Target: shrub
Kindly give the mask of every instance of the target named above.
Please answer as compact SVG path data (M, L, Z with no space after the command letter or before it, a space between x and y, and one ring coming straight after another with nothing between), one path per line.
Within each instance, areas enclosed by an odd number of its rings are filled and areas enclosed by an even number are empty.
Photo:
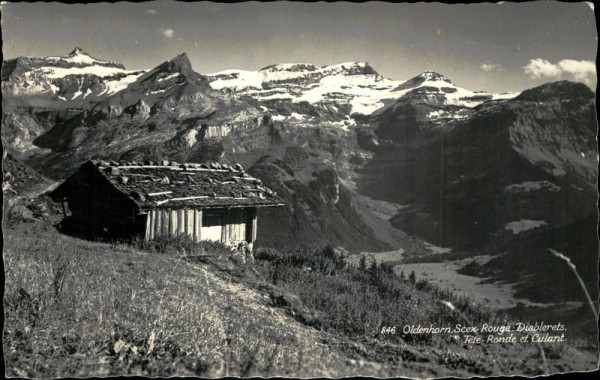
M285 309L303 323L346 335L354 339L379 336L382 326L403 326L407 324L433 324L443 326L465 323L464 316L474 323L491 323L499 319L493 312L473 303L469 298L457 295L423 279L418 280L414 271L410 273L408 282L403 278L404 274L396 275L391 264L367 262L363 255L358 266L347 266L343 256L338 256L330 246L315 250L301 250L291 253L268 248L260 248L256 250L257 267L264 278L278 289L275 295L270 287L269 293L274 304ZM385 336L385 340L400 340L414 344L441 344L441 337L396 334ZM451 309L439 301L450 302L456 310ZM308 310L313 310L317 313L308 318Z
M230 252L230 248L223 244L223 243L211 241L204 241L196 242L188 236L178 236L174 237L170 236L161 236L149 241L141 239L136 239L131 242L136 248L150 252L163 253L165 254L191 256L202 255L218 255Z

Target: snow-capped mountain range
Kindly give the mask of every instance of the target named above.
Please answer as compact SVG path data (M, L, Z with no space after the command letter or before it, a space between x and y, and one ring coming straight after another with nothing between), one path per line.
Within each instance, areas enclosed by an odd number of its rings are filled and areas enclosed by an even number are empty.
M295 102L306 101L312 103L334 101L351 105L353 113L368 115L381 108L392 100L397 99L417 88L425 88L432 93L444 93L446 104L472 108L486 100L499 99L507 99L515 97L519 93L491 94L481 91L476 92L457 87L448 79L441 75L431 71L427 71L408 81L392 80L381 76L367 62L347 62L329 66L317 67L310 64L281 64L268 66L258 71L229 70L207 75L214 89L229 88L260 100L285 99Z
M394 80L382 77L366 62L349 62L329 66L317 67L311 64L293 63L271 65L257 71L229 70L205 75L212 89L232 91L241 96L246 95L258 100L263 106L270 101L282 101L294 103L307 102L314 105L326 103L349 107L346 117L336 121L342 126L354 125L350 115L354 113L369 115L403 96L418 90L419 96L434 100L440 104L470 109L488 100L514 98L519 93L492 94L482 91L472 91L456 86L448 79L432 71L425 72L407 81ZM65 57L21 57L5 62L3 73L3 93L15 96L46 96L49 101L61 101L70 106L99 101L126 89L147 74L160 69L129 71L121 64L92 57L77 47ZM452 111L431 112L427 117L432 121L465 117L465 112ZM298 113L283 115L274 113L275 120L308 121L307 116ZM159 79L165 82L178 77L178 72ZM150 90L148 96L162 92L164 88Z
M314 126L337 128L345 132L358 126L356 117L380 113L391 106L396 107L403 102L427 104L427 111L421 118L433 126L442 125L467 118L479 104L496 99L505 100L514 97L517 93L499 94L466 90L455 85L441 74L428 71L404 82L381 77L369 63L353 62L321 67L308 64L274 64L257 71L228 70L206 75L196 73L184 53L149 70L127 70L122 64L93 57L78 47L66 56L46 57L21 57L3 62L2 89L5 100L4 124L8 127L4 138L19 153L34 152L47 143L33 144L34 140L49 131L56 120L46 119L50 114L64 120L83 110L97 122L105 116L112 118L122 115L144 114L148 118L157 113L177 109L176 119L204 117L208 107L217 112L210 120L203 122L209 126L204 136L225 136L235 129L237 125L259 125L252 120L268 120L275 123L283 123L297 127ZM35 113L11 111L32 106L39 108ZM190 135L200 133L197 125ZM218 104L225 101L227 110ZM46 109L51 114L39 112Z

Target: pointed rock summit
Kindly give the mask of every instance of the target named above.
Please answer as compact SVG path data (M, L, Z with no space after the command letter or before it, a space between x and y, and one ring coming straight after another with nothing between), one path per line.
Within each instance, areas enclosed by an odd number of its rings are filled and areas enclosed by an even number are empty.
M164 62L151 71L158 73L160 72L165 73L178 73L182 74L188 79L193 79L195 80L203 76L193 71L191 63L186 53L185 52L178 55L172 59L168 61Z
M187 53L183 52L171 60L169 62L173 65L182 69L184 68L192 70L191 69L191 63L188 56L187 57Z
M106 114L110 114L110 107L121 107L128 113L132 115L149 115L154 106L160 109L170 109L183 100L197 99L212 91L209 83L206 77L192 70L190 61L186 53L182 53L170 60L164 62L153 69L144 73L125 88L97 105L97 109Z
M71 51L68 55L68 56L81 55L87 55L89 56L83 49L79 47L75 47L75 49Z
M174 74L179 73L185 78L187 83L202 87L206 89L210 88L206 77L194 71L190 61L186 53L183 52L172 59L161 64L147 74L152 77L153 76L167 73L168 74Z
M116 68L125 69L125 68L122 64L111 61L102 60L93 57L89 54L79 47L75 47L66 57L59 57L68 62L79 67L84 66L95 66L95 65L107 67L112 67Z

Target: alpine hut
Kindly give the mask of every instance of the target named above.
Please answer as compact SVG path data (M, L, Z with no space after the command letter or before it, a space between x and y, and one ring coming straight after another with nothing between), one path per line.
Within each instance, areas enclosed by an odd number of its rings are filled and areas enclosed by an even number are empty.
M233 244L246 241L251 249L257 234L257 208L263 207L283 206L283 201L274 192L262 185L261 181L247 174L240 164L229 165L216 163L180 163L166 161L141 163L135 162L92 160L85 163L50 194L53 200L61 203L66 220L82 232L113 237L144 236L147 241L160 236L187 235L195 241L210 240Z

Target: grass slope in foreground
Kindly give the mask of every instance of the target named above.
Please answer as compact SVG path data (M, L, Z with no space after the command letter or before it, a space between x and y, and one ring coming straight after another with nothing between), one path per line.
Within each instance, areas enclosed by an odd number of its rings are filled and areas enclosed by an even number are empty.
M159 376L194 375L211 377L226 376L260 376L333 377L358 375L424 377L505 374L537 374L594 369L597 364L597 355L581 341L577 348L572 344L513 345L468 345L450 335L416 339L410 335L380 335L381 327L387 325L402 328L404 324L439 325L466 324L462 317L439 301L449 301L474 324L498 321L502 318L415 278L402 280L391 273L389 268L349 268L329 249L311 252L288 254L273 250L260 250L254 265L234 264L228 252L218 245L204 244L200 246L176 241L168 245L150 244L110 244L86 241L59 234L55 229L39 222L4 223L4 257L6 284L4 303L5 317L3 340L7 376L42 377L133 375ZM197 255L200 250L207 254L196 261L181 257L182 253Z

